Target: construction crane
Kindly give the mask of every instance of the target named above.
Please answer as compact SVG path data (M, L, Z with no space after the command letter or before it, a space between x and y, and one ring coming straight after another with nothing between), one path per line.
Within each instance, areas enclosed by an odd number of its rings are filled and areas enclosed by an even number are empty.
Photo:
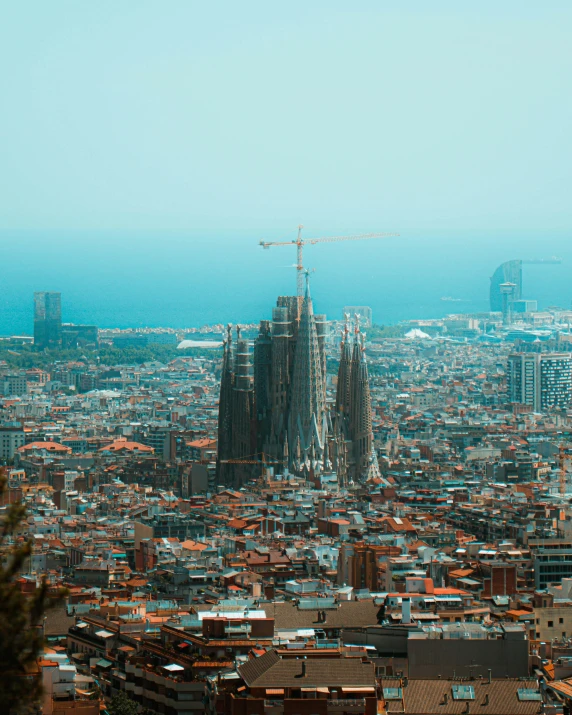
M540 264L545 265L557 265L562 264L563 260L561 257L555 256L550 256L552 257L541 259L543 258L537 259L522 259L522 264L532 265L536 265Z
M302 238L301 234L303 226L299 224L297 238L291 241L277 241L269 242L261 240L260 244L263 248L267 249L273 246L287 246L296 245L297 249L297 262L295 266L297 270L297 296L304 296L304 277L305 271L303 263L303 247L308 244L312 245L317 243L349 241L361 240L399 236L399 233L374 233L351 236L328 237L316 238Z

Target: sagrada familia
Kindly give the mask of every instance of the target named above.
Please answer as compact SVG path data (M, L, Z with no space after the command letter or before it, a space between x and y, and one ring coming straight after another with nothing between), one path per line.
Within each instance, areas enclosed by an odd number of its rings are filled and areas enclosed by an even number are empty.
M262 320L252 353L248 341L243 339L239 327L234 345L230 325L224 347L219 407L217 482L237 486L257 474L252 464L260 461L274 467L275 472L309 478L322 474L336 474L340 486L370 479L378 474L377 460L373 447L370 391L363 336L356 321L352 339L347 320L342 340L335 402L328 403L326 392L326 349L327 327L326 316L314 314L308 278L304 297L279 297L270 321Z

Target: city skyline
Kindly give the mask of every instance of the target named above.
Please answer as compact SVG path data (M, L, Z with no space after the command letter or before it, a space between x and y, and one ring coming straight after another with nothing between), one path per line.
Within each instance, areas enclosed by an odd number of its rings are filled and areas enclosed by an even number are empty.
M0 265L0 711L10 715L572 715L572 281L571 2L562 0L461 3L457 0L292 0L287 3L130 0L32 0L3 7L0 25Z
M227 322L255 322L278 293L290 294L295 283L294 250L265 251L257 244L261 235L237 237L230 248L221 240L210 241L203 238L194 242L172 234L153 242L149 234L143 243L134 237L116 245L109 235L105 242L91 240L84 262L77 263L73 237L56 237L48 246L31 237L10 243L12 271L3 275L0 284L0 334L30 333L32 316L30 293L41 289L62 292L66 298L66 320L77 323L94 323L102 327L188 327ZM572 263L572 243L565 234L512 233L504 245L492 234L425 233L412 235L405 231L399 238L306 247L306 265L317 270L312 278L321 311L338 316L344 306L354 302L372 307L377 324L392 324L415 317L441 317L452 312L477 312L489 309L489 280L500 263L513 259L546 259L556 255L562 258L562 265L526 266L523 298L537 299L540 308L556 305L570 306L569 267ZM242 276L256 277L257 292L250 291ZM266 238L296 238L295 228L285 235L266 234ZM438 238L447 247L444 254L434 248ZM206 266L204 270L193 271L196 263ZM459 302L441 301L450 296ZM121 275L119 266L128 267Z

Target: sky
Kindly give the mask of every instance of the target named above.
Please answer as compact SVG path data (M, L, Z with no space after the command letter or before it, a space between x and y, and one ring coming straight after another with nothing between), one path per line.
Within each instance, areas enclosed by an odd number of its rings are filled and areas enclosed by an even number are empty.
M70 287L69 271L80 266L88 286L113 280L103 268L120 255L115 271L133 274L135 264L147 276L174 270L178 277L182 259L189 272L197 271L192 258L199 256L215 290L224 290L221 281L236 270L266 265L253 252L259 239L293 238L300 222L312 236L398 230L402 236L390 256L411 262L421 249L438 254L451 245L466 245L471 256L489 250L491 262L517 257L508 250L521 245L528 255L550 255L566 246L572 224L571 180L572 72L572 3L546 0L463 3L456 1L314 0L221 2L118 0L24 0L3 5L0 26L0 250L5 263L0 275L0 306L16 311L14 300L49 266L54 283L37 288ZM350 250L331 247L331 259L313 254L318 271L333 260L338 271ZM367 263L383 251L370 243L351 248ZM274 268L294 262L286 252L270 264ZM5 276L11 265L27 268L27 274Z

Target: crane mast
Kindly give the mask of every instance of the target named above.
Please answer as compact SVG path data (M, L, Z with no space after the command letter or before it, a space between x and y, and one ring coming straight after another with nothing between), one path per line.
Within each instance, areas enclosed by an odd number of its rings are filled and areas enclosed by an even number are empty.
M297 247L297 262L296 266L297 276L297 295L302 297L304 289L304 277L303 254L303 242L301 237L301 233L303 226L299 224L298 229L298 234L296 243Z
M303 263L303 247L307 244L313 245L318 243L348 241L353 240L361 240L399 236L399 233L374 233L351 236L326 237L316 238L302 238L302 230L303 226L299 224L297 238L291 241L277 241L269 242L261 240L260 244L263 248L267 249L273 246L287 246L296 245L297 251L297 261L295 266L297 271L297 296L304 296L304 281L305 269Z

